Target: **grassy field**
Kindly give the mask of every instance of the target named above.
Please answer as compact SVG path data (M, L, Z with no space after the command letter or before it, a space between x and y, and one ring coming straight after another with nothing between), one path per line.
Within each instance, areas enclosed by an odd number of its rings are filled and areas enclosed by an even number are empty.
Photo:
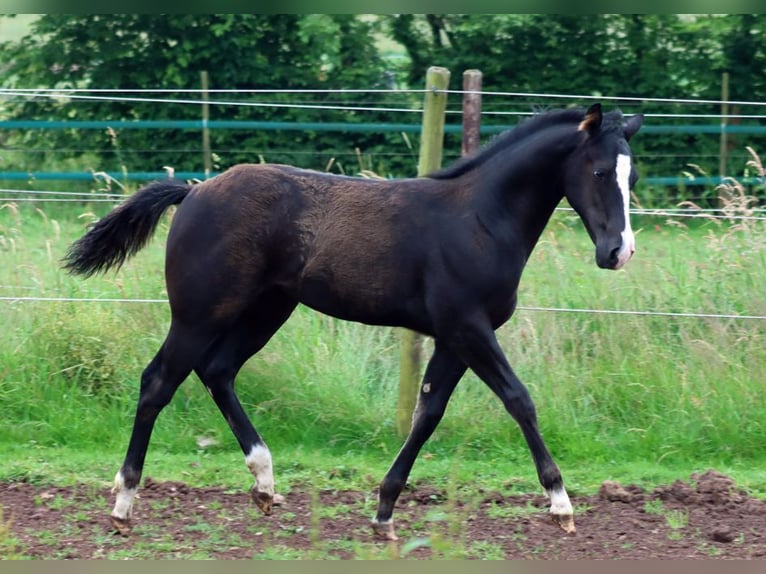
M511 362L536 401L542 431L571 489L593 492L604 479L657 483L711 467L726 473L755 492L765 493L766 400L763 389L766 355L764 320L654 315L553 312L522 308L498 334ZM127 445L140 373L163 340L169 320L165 303L0 301L0 402L4 421L0 428L0 480L19 479L45 483L104 482L112 479ZM400 445L394 425L398 372L398 331L345 323L300 308L264 350L243 369L238 386L243 403L274 452L277 480L290 482L325 476L381 477ZM638 252L626 269L611 273L595 267L592 247L577 219L563 211L549 225L524 274L519 300L521 307L536 307L766 316L766 228L763 221L682 223L658 216L637 221ZM107 206L20 204L0 208L0 297L165 299L163 272L165 221L154 241L118 273L84 280L65 275L58 266L64 251ZM489 390L469 373L458 388L444 420L416 466L412 478L500 481L517 480L521 486L537 491L531 459L516 426ZM200 384L189 379L159 419L145 469L154 478L247 487L251 481L229 429Z

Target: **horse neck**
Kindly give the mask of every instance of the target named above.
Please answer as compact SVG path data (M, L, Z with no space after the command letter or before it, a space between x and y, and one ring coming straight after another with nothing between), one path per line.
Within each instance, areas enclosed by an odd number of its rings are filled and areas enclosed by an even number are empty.
M547 134L535 134L491 156L483 166L479 168L477 206L486 224L497 227L499 231L505 228L526 242L527 252L531 253L555 209L563 197L564 182L563 177L565 159L576 147L580 139L572 127L565 128L560 126Z

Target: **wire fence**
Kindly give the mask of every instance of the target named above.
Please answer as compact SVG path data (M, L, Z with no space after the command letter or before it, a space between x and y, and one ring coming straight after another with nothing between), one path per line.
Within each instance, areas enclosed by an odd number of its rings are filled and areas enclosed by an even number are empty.
M570 313L606 315L624 315L644 317L661 317L707 319L758 320L766 320L766 316L758 315L723 314L695 312L680 312L632 310L598 309L527 306L517 306L516 311ZM123 303L146 304L168 304L168 299L116 298L80 298L70 297L0 296L0 301L12 303L32 303L36 302L55 303Z
M68 88L22 89L0 88L0 100L49 99L65 105L85 105L89 103L156 104L166 108L178 106L201 109L205 106L259 108L268 109L350 113L359 118L365 113L410 115L422 113L422 97L427 89L401 89L397 88L336 90L330 89L206 89L200 88L182 89L83 89ZM662 133L668 130L715 136L723 134L766 134L766 125L742 125L741 120L766 120L765 102L745 100L686 99L534 92L445 90L450 95L479 94L482 98L482 117L493 118L528 116L553 106L598 100L640 109L647 117L669 119L696 118L709 123L694 125L645 125L642 131ZM360 131L417 131L419 122L398 125L381 123L379 114L371 125L365 127L356 121L343 125L328 126L327 118L320 116L316 126L301 126L302 122L269 122L203 119L198 120L70 121L47 121L51 128L97 129L120 128L158 128L165 124L188 130L214 129L283 129ZM706 177L658 176L647 174L644 184L663 186L694 186L715 185L721 182L717 176ZM87 179L88 174L32 173L19 172L3 172L5 180ZM165 149L143 150L130 148L122 151L139 154L151 153L153 157L180 157L194 157L201 150L189 149L177 150ZM669 113L643 110L646 105L662 106L666 105L709 108L699 112L683 113L676 109ZM667 163L667 158L677 158L681 164L690 163L670 150L668 155L652 151L641 157L650 163ZM313 153L294 149L277 149L269 147L267 153L273 157L293 156L309 160ZM463 114L461 97L448 98L446 114L454 116ZM0 126L16 129L30 129L30 121L0 121ZM352 161L355 157L352 149L322 151ZM242 149L216 149L217 154L260 153L264 150ZM384 155L397 165L412 153L406 151ZM155 179L157 174L124 173L126 180ZM482 133L490 133L504 126L490 123L481 126ZM42 151L5 148L21 157ZM273 123L280 126L253 128L244 124ZM728 155L737 162L743 154L733 149ZM41 153L67 153L71 155L71 150L45 150ZM715 155L695 158L710 162ZM720 113L711 112L710 106L720 107ZM103 149L82 151L102 154ZM448 124L446 128L460 129L459 125ZM763 181L757 180L751 183L763 185ZM107 153L121 153L110 149ZM382 157L376 149L375 156Z
M178 144L147 150L141 145L97 147L93 138L85 138L87 149L27 148L20 145L4 148L5 165L22 167L16 171L0 171L0 180L24 182L27 187L38 187L43 180L94 182L96 176L90 171L30 171L24 167L61 157L70 163L73 157L87 157L115 169L103 171L114 181L125 184L160 179L166 175L160 170L151 172L126 170L119 157L126 153L132 162L145 162L148 155L153 165L183 165L177 176L184 179L204 179L219 173L215 170L188 171L203 163L210 164L211 151L194 144L177 150ZM56 129L121 131L126 129L207 130L297 130L314 133L321 131L356 132L374 133L397 132L406 140L406 134L419 132L419 123L359 122L361 114L352 122L295 122L255 120L0 120L0 129L29 130ZM636 156L640 163L653 167L654 172L677 171L678 166L686 167L675 175L660 175L646 171L642 177L643 191L642 201L654 206L667 188L670 195L704 204L713 203L716 186L723 184L725 177L705 174L722 161L741 167L748 159L742 146L727 152L698 154L650 145ZM319 169L317 157L336 165L343 174L346 166L361 163L361 149L353 145L322 147L319 157L316 149L306 150L253 142L239 146L225 143L241 140L238 134L234 139L224 136L218 137L212 152L224 161L244 161L242 157L268 157L271 161ZM739 121L747 118L763 120L766 114L676 114L646 113L647 117L670 118L695 117L704 119L709 123L692 125L649 124L642 129L647 134L679 133L679 137L721 137L725 133L757 141L766 140L766 125L744 125ZM202 90L87 90L0 90L0 98L54 98L75 105L84 105L89 101L143 101L139 98L126 98L120 92L169 95L175 92L198 95ZM638 103L639 98L560 94L529 94L481 91L482 97L524 97L523 101L508 104L515 110L495 110L489 102L482 105L482 116L512 115L519 116L529 115L546 108L542 98L564 98L568 101L596 99ZM308 104L298 101L278 102L159 97L145 98L163 106L246 105L299 109L307 104L318 110L349 111L352 107L336 103ZM209 90L216 93L241 97L274 93L297 96L333 93L343 95L369 93L370 97L396 93L420 96L425 90ZM386 149L376 142L364 156L386 171L387 166L400 171L414 161L410 144ZM415 97L408 108L386 106L385 102L353 107L355 114L380 111L423 113ZM669 102L691 106L721 104L718 100L686 100L643 97L639 102ZM740 182L762 198L766 183L763 177L746 177ZM496 133L511 126L483 122L480 127L482 134ZM458 122L445 125L445 132L458 133L462 128ZM741 101L735 103L763 108L764 102ZM60 196L46 200L51 203L67 203ZM457 159L454 152L445 152L445 160ZM693 163L708 166L694 173ZM463 114L461 109L448 109L446 113ZM454 95L469 93L461 90L447 90ZM30 195L18 202L31 203ZM6 195L0 202L11 201Z
M191 105L197 106L214 105L308 109L343 111L378 111L408 113L418 113L422 111L415 101L413 107L346 106L334 104L310 104L299 102L282 102L227 100L212 100L206 97L212 94L221 94L243 96L275 94L288 95L316 95L334 94L340 96L364 94L373 95L386 94L410 95L414 96L426 94L427 89L346 89L342 90L322 89L136 89L7 89L0 89L0 97L42 98L131 103L149 103ZM714 105L742 106L760 108L766 106L766 102L759 101L641 97L576 94L562 94L498 91L442 90L449 95L479 94L483 97L520 98L528 100L604 101L645 105L649 103L659 104ZM716 119L729 118L752 119L766 119L764 114L714 113L691 114L669 113L648 113L647 117L699 118ZM129 97L115 94L194 94L199 98ZM535 112L528 110L504 111L490 110L481 112L490 115L508 116L529 115ZM447 109L450 114L462 114L462 109Z
M49 98L74 102L102 101L130 103L152 103L166 105L218 105L263 108L284 108L350 112L423 113L420 105L425 89L358 89L352 90L236 89L65 89L0 89L0 98ZM482 116L528 116L551 100L578 101L600 100L621 104L649 104L724 105L762 109L766 102L631 97L485 91L469 92L462 90L447 90L448 95L480 94L483 98L517 98L522 100L517 110L498 110L488 106L482 109ZM46 190L7 189L0 189L0 204L28 203L117 203L125 199L127 194L110 192L73 192ZM631 215L650 217L703 219L725 221L766 221L766 209L753 207L735 212L725 209L699 209L691 207L670 207L659 209L631 208ZM518 306L518 311L618 315L696 319L743 320L765 320L766 316L688 312L540 307ZM6 296L0 296L0 301L8 303L57 302L128 304L168 304L167 299ZM222 97L262 97L271 94L301 97L333 94L340 98L351 95L366 95L379 98L374 104L362 105L337 102L309 103L302 101L285 102L226 99ZM763 114L718 113L646 113L646 117L667 118L693 118L711 120L745 119L766 120L766 109ZM390 106L380 97L393 94L412 96L411 107ZM453 109L447 109L446 114L462 114L462 109L456 108L452 100ZM93 172L93 178L111 179L108 175ZM556 211L572 213L574 209L560 206ZM193 97L164 97L173 94ZM221 97L210 99L211 94Z

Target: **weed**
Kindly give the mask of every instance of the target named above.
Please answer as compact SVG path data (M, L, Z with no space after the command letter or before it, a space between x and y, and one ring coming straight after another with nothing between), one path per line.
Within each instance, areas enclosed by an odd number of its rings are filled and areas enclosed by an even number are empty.
M665 513L666 520L668 527L674 530L684 529L688 524L689 519L689 515L688 511L678 510L670 510Z
M662 499L651 499L644 502L644 511L648 514L661 515L665 513L665 508Z
M63 497L62 495L56 495L51 499L45 503L50 509L55 510L62 510L70 507L77 504L75 500Z
M199 532L204 533L209 536L211 536L217 527L215 525L211 525L209 522L201 520L193 524L191 524L185 527L185 530L189 532Z
M493 501L486 511L487 515L491 518L515 518L537 514L541 512L541 509L536 506L531 502L526 502L524 506L517 506L505 504L500 504Z
M75 522L84 523L89 519L89 515L87 511L83 510L79 510L73 513L67 514L63 517L67 520L70 520Z
M5 520L3 508L0 504L0 559L7 560L21 559L25 556L21 553L19 541L11 534L12 519Z
M707 554L711 557L716 557L720 555L721 554L721 550L717 547L712 545L706 545L704 549Z
M304 557L301 551L282 545L274 545L266 548L261 552L255 554L252 558L259 560L296 560L301 559Z
M506 557L504 551L501 545L496 544L486 541L476 541L470 545L470 552L471 556L481 560L502 560Z
M291 525L279 524L279 532L275 535L278 537L291 537L304 531L304 527L300 525Z
M41 530L35 533L35 537L40 544L51 546L57 546L59 542L60 533L56 531L45 529L47 530Z
M323 506L318 506L315 510L317 518L336 518L339 516L347 515L357 511L350 506L345 504L339 504L341 505Z
M429 537L417 537L407 540L402 546L400 552L399 557L403 558L419 548L431 548L432 544L432 539Z
M150 500L149 503L149 507L152 511L157 512L167 509L171 506L172 502L169 500Z
M667 537L670 540L677 541L683 539L683 534L678 530L670 530L672 531L668 532Z

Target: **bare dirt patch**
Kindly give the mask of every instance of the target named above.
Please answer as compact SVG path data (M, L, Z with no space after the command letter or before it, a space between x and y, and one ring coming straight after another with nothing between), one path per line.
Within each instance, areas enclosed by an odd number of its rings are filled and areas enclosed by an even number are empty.
M44 487L23 483L0 483L0 505L11 530L2 550L8 555L10 545L21 555L34 558L216 558L220 559L283 558L393 558L584 559L642 559L646 558L689 559L766 559L766 501L750 497L729 478L713 470L648 491L634 485L605 482L597 495L571 497L576 511L577 534L568 536L556 527L547 516L547 498L533 495L509 496L494 492L477 492L471 498L416 485L402 493L395 516L400 541L393 543L375 540L368 523L377 502L375 492L318 490L294 487L270 517L259 514L246 492L232 492L218 487L193 488L181 483L146 480L135 507L133 532L127 538L112 532L107 517L113 499L108 489L89 487Z

